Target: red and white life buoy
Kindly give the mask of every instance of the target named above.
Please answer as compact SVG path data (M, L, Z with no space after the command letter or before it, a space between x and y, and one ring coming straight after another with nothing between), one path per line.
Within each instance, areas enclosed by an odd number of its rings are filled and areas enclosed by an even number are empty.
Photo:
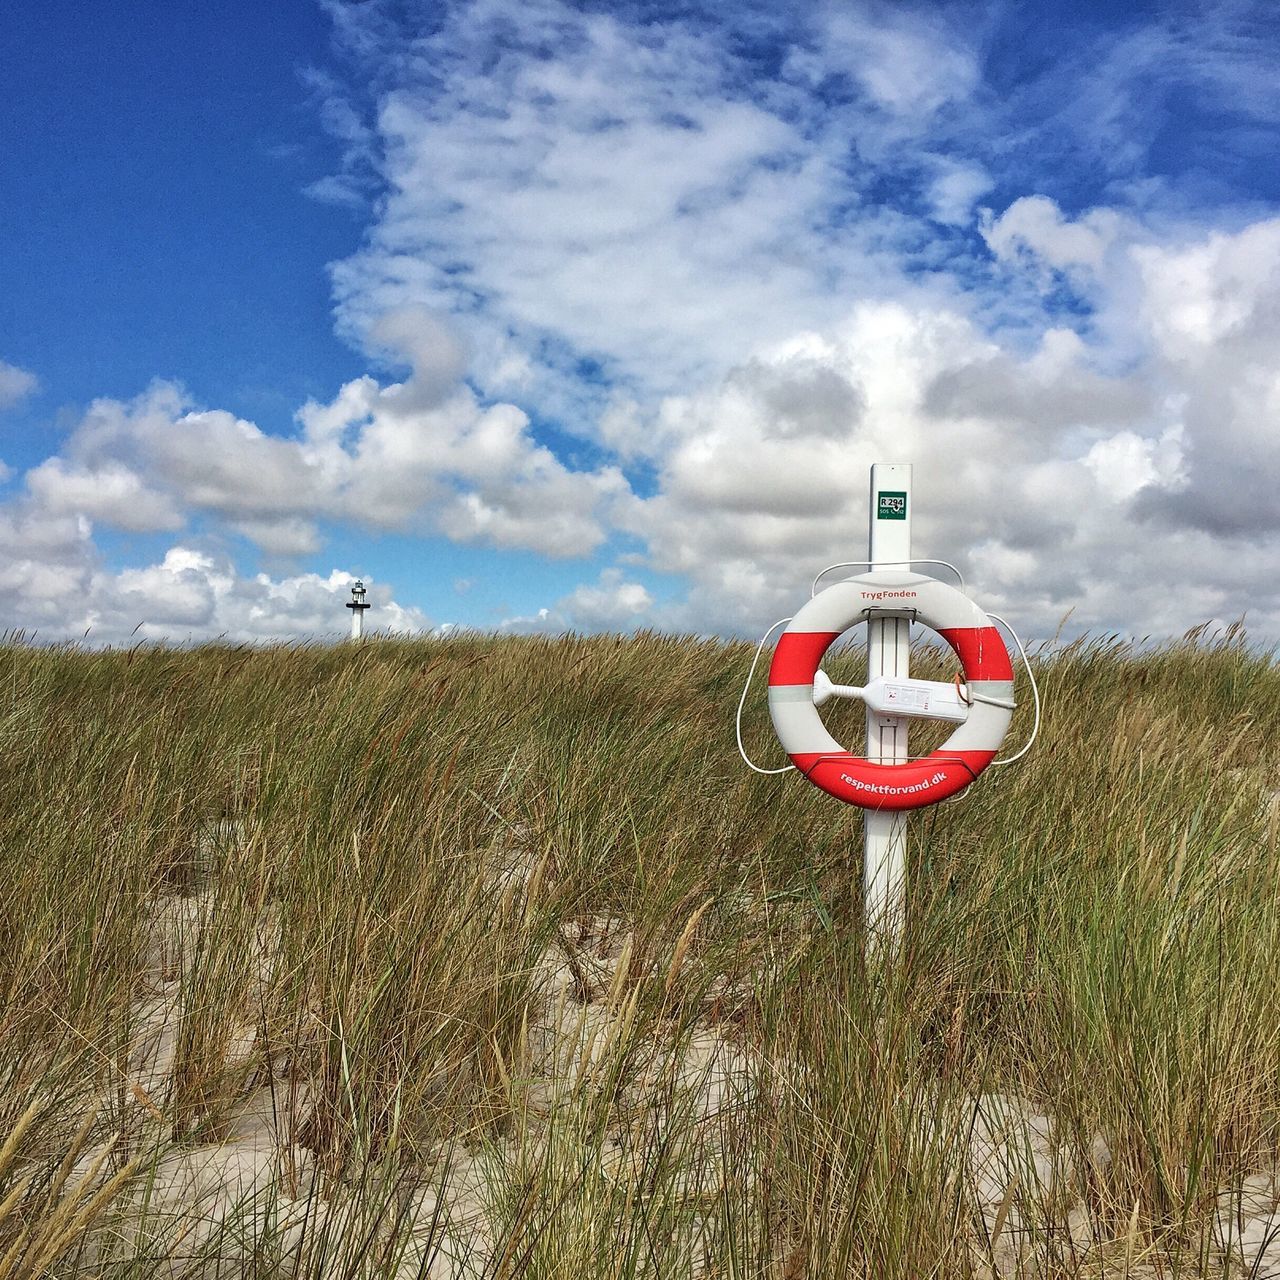
M841 800L869 809L906 810L927 806L952 796L974 781L997 754L1012 718L1013 670L1003 638L986 614L959 590L924 575L882 569L851 578L823 590L802 607L779 638L769 673L769 708L777 736L796 767L810 782ZM957 654L973 702L967 717L944 744L928 756L900 764L877 764L849 752L827 732L813 702L814 678L824 653L842 633L870 617L901 617L921 623L938 633Z

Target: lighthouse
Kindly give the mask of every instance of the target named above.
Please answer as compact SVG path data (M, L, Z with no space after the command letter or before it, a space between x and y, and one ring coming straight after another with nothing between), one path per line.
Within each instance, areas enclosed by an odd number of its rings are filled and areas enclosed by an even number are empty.
M366 590L362 581L357 579L352 588L352 598L345 606L352 611L352 626L351 637L353 641L361 641L363 633L363 617L364 611L371 607L365 600Z

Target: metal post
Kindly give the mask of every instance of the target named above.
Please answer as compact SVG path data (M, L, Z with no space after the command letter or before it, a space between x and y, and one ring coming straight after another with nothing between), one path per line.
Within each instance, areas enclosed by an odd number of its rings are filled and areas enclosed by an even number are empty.
M863 880L865 918L870 935L891 946L897 942L904 923L905 889L906 814L868 809L864 816L864 857ZM911 552L911 464L879 464L871 467L868 559L874 568L881 564L908 569ZM869 621L867 641L868 681L878 676L908 676L910 618L883 617ZM907 719L880 715L868 710L866 721L866 759L890 765L908 760Z

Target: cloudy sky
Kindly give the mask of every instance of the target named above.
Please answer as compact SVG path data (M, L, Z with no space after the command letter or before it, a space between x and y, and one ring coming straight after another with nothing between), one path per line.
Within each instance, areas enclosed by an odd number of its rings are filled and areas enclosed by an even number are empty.
M1254 636L1280 640L1280 17L1271 3L736 3L519 0L138 1L98 6L16 0L0 19L0 565L4 628L99 642L321 636L345 631L349 581L366 576L378 628L669 629L751 635L797 607L823 564L865 554L867 466L877 459L915 464L916 552L961 563L979 600L1039 635L1093 627L1161 636L1246 613Z

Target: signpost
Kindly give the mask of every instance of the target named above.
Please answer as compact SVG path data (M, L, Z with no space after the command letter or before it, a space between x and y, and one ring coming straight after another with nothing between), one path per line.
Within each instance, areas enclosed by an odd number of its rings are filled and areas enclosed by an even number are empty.
M863 884L866 924L870 933L891 946L899 938L904 919L907 812L869 809L864 811L864 851ZM871 570L886 567L910 568L912 508L912 465L881 463L871 467L868 556ZM909 675L909 616L870 615L867 628L868 682L878 677L905 678ZM866 713L866 758L874 763L899 764L908 760L908 719L880 714L868 707Z
M1014 634L1035 697L1036 721L1025 747L1007 760L996 759L1015 711L1013 666L994 616L983 611L963 589L913 570L922 563L952 567L946 561L913 559L911 534L913 511L911 464L876 464L871 468L867 570L816 590L792 617L780 620L761 640L756 659L771 634L782 626L769 670L769 709L777 739L804 780L837 799L864 809L863 914L870 941L883 955L897 949L905 921L906 834L908 813L965 792L989 766L1011 763L1027 752L1039 726L1039 695L1021 643ZM960 669L951 681L918 680L910 677L910 630L915 622L935 632L951 648ZM835 684L820 667L824 656L840 636L864 621L867 625L867 676L865 686ZM865 704L865 747L860 755L833 738L817 711L832 697L859 699ZM954 730L944 742L921 758L909 755L908 726L913 718L952 723ZM755 665L754 659L739 703L738 746L749 766L764 774L784 771L761 769L750 760L741 741L741 713ZM830 569L857 567L846 562Z

